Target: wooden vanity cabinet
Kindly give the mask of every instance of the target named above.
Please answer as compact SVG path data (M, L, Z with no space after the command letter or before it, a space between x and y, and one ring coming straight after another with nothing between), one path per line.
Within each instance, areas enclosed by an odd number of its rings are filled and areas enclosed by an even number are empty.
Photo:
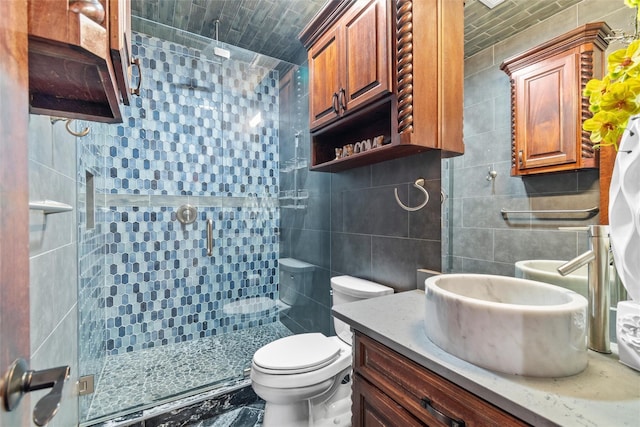
M462 138L463 36L463 0L342 0L329 2L299 36L308 51L310 90L311 170L337 171L404 156L431 149L441 149L446 157L464 152ZM336 148L383 136L383 146L336 159Z
M605 22L598 22L585 25L505 61L499 67L509 75L511 82L512 114L512 146L511 175L527 175L598 167L598 157L587 132L582 131L582 123L591 116L588 99L582 97L582 92L590 78L602 78L605 64L605 51L608 44L606 37L612 32Z
M387 426L489 426L504 427L529 425L401 355L376 341L356 331L354 335L354 365L352 405L352 423L354 427Z
M99 0L85 1L51 0L44 1L30 0L28 4L29 60L29 85L30 113L111 123L122 122L120 103L128 104L131 91L129 85L131 60L130 55L130 44L131 36L129 0Z

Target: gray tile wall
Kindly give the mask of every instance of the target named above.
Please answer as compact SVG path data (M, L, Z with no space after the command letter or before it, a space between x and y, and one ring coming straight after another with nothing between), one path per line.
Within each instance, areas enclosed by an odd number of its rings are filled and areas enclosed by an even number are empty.
M466 151L463 156L443 161L443 177L448 195L443 232L443 269L448 272L471 272L514 275L514 261L525 259L569 259L586 250L585 232L561 231L557 227L578 226L598 223L598 216L587 220L571 215L552 218L542 216L514 215L504 219L500 212L501 208L517 210L538 209L575 209L592 207L599 204L598 174L596 170L550 174L523 178L510 176L510 87L507 75L498 69L503 60L588 22L604 20L613 28L622 28L629 31L634 12L620 2L591 0L585 0L558 13L511 38L501 41L465 60L464 134ZM497 178L491 182L485 179L490 166L498 172ZM608 52L620 48L618 43L612 43Z
M392 287L397 291L417 289L416 269L441 270L441 238L440 234L441 212L440 204L441 172L440 152L432 151L413 156L331 174L331 276L346 274L367 279ZM431 199L424 208L415 212L406 212L395 201L394 188L398 189L399 198L408 206L416 206L423 202L425 196L412 185L419 178L424 178Z
M30 269L30 294L31 354L30 369L38 370L67 365L71 367L71 376L66 382L59 411L48 425L55 427L76 425L78 420L78 404L75 383L78 377L77 346L77 265L76 260L77 242L75 225L77 212L74 211L45 215L41 211L31 210L29 219ZM75 182L76 140L65 130L64 123L51 124L48 117L31 115L29 126L29 201L35 201L48 199L76 206ZM35 405L49 390L31 393L31 407Z

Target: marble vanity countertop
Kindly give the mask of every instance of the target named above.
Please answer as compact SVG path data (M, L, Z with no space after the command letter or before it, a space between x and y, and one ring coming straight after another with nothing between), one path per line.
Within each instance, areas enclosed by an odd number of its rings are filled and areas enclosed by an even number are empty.
M563 378L540 378L509 375L484 369L444 352L427 338L423 325L425 300L424 291L416 290L341 305L333 307L333 312L336 317L348 323L352 328L365 334L408 358L524 421L536 426L638 426L640 422L640 373L620 363L615 352L607 355L589 351L587 368L580 374Z

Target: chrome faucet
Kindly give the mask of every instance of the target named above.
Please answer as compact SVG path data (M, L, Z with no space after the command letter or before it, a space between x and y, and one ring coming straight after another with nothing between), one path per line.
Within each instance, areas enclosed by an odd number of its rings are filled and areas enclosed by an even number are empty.
M609 327L610 319L609 315L610 305L610 265L611 255L609 235L609 229L607 225L592 225L588 227L589 239L589 250L557 268L558 272L564 277L584 265L588 263L588 348L601 353L611 353L610 344Z

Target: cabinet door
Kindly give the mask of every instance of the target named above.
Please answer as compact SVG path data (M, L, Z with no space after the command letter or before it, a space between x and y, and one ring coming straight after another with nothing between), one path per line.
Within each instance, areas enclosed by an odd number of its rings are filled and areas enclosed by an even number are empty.
M106 0L101 0L98 7L94 3L62 0L40 1L28 0L29 62L29 91L30 113L110 123L118 123L122 122L119 100L109 49L108 14L108 4Z
M407 411L375 387L369 383L359 375L353 375L353 392L352 396L353 408L352 423L354 427L373 427L396 426L408 427L425 425L415 418Z
M575 53L554 57L526 68L514 75L516 90L516 103L517 119L515 151L516 161L516 173L529 169L575 163L578 158L577 138L580 124L576 114L578 109L576 104L581 98L577 91L579 84L578 77L579 55Z
M343 44L346 74L342 83L340 98L341 109L349 111L380 96L390 92L391 64L390 49L390 36L387 7L389 2L385 0L360 0L343 19L344 25L344 40Z
M469 427L509 427L522 426L526 424L453 383L423 367L368 337L357 332L355 336L354 355L354 371L370 384L425 425L438 425L445 420L451 426L454 422ZM364 408L353 398L353 414L359 414ZM405 425L401 423L391 423L387 425ZM355 420L360 415L353 415ZM354 385L354 397L356 389Z
M339 109L338 100L338 94L340 86L340 78L339 78L341 66L338 54L339 33L338 27L334 26L310 49L308 54L309 62L310 100L310 128L313 129L325 124L338 116Z

